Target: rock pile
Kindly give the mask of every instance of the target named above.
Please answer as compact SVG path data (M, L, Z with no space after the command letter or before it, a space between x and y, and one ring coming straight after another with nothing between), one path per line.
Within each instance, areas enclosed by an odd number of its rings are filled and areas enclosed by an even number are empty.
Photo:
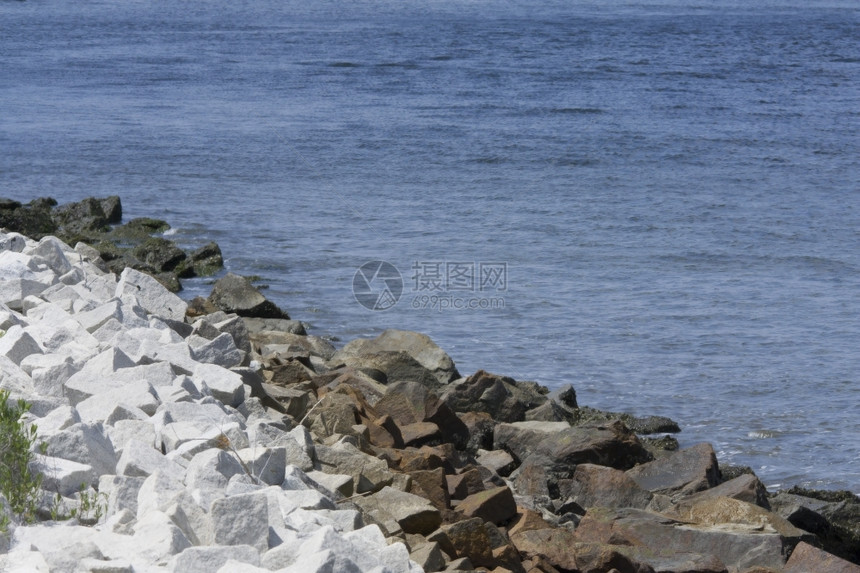
M240 278L229 275L217 283L210 298L188 305L147 274L127 267L119 276L104 271L98 258L82 243L73 249L51 235L37 241L12 233L0 235L0 387L33 405L26 415L44 446L34 453L33 470L44 474L38 522L12 522L0 540L0 571L398 572L487 570L497 572L741 572L860 571L851 528L833 520L859 506L855 497L830 501L810 498L805 491L769 497L757 477L746 472L725 481L712 448L707 443L681 450L664 450L635 432L672 430L671 420L625 417L580 408L572 386L551 393L539 385L481 371L463 378L448 355L422 333L389 330L372 340L354 340L338 350L325 339L309 334Z

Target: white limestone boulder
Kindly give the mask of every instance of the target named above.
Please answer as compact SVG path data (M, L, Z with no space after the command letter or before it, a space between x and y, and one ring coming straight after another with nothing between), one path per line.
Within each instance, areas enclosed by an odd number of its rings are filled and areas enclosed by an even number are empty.
M249 545L232 545L228 546L191 547L171 559L167 568L171 573L211 573L217 571L229 561L251 565L256 567L260 565L260 555L257 549Z
M44 439L47 446L47 455L77 462L91 466L97 475L112 474L116 472L117 457L111 441L107 436L102 424L77 423Z
M98 477L92 466L60 458L34 454L30 467L32 472L38 472L43 475L42 488L47 491L57 492L66 497L72 496L80 490L82 484L86 487L93 485L97 482Z
M116 288L116 296L121 297L125 295L131 295L136 297L141 305L149 314L173 320L183 321L187 308L187 303L169 291L155 279L149 275L127 267L120 275Z
M181 481L185 472L184 468L172 460L165 457L161 452L156 450L150 445L135 439L133 439L126 443L122 453L116 466L116 475L147 477L155 473L159 472Z
M269 533L269 506L266 493L262 491L218 499L212 503L210 512L213 524L215 543L223 545L250 545L262 553L269 549L268 541Z
M241 375L214 364L198 364L193 373L192 380L197 384L205 384L209 389L214 397L226 405L236 407L245 400L245 387Z
M40 344L27 332L20 325L15 325L8 329L0 339L0 355L7 357L13 362L18 365L28 356L34 354L44 354L44 351Z

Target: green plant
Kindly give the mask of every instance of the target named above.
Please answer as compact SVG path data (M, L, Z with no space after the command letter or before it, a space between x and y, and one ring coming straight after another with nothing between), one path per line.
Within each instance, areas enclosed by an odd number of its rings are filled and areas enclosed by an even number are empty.
M32 449L37 440L36 427L25 423L21 419L31 406L23 400L9 401L9 390L0 390L0 491L5 497L12 513L24 522L34 521L42 480L42 474L31 472L29 465L33 457ZM8 527L8 515L5 521Z
M75 519L82 525L96 525L106 513L108 502L108 498L107 494L93 491L89 491L85 483L82 483L77 495L78 501L77 507L68 508L68 513L64 512L67 508L64 499L59 492L56 493L50 511L52 521L63 521L71 519Z

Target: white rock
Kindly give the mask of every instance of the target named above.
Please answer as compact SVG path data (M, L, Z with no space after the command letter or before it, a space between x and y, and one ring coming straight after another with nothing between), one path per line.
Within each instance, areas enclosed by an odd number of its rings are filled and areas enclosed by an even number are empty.
M193 545L211 545L214 541L214 533L211 519L208 513L200 506L189 492L183 491L176 496L171 504L164 510L165 514L180 528Z
M44 490L57 492L66 497L70 496L78 492L82 484L86 486L94 485L98 477L91 466L68 460L46 456L39 454L34 454L31 464L31 470L43 474L42 486Z
M12 232L10 233L0 233L0 250L7 250L21 253L27 245L26 237L16 232Z
M193 335L188 338L187 342L191 348L191 354L193 359L202 363L215 364L225 368L229 368L240 365L244 358L244 353L239 350L236 346L232 336L227 333L223 333L211 340Z
M134 527L134 534L133 541L137 555L141 556L147 563L165 565L174 556L191 546L190 542L182 532L170 519L166 514L160 511L151 511L138 520Z
M105 433L104 428L101 424L78 423L47 438L47 453L51 456L90 465L98 475L109 474L114 474L116 470L116 453L110 440Z
M151 276L127 267L120 276L116 289L116 296L120 297L127 294L131 294L137 298L141 306L146 309L149 314L178 321L184 320L187 304L177 296L169 291Z
M146 477L159 472L178 480L182 480L184 473L184 468L175 462L169 459L149 445L136 439L133 439L126 443L122 453L116 466L116 471L118 475Z
M158 471L145 479L138 494L137 509L137 515L138 519L153 511L164 511L172 505L181 494L186 493L186 489L181 479L177 480L175 475Z
M255 492L215 500L212 504L210 512L213 524L215 542L224 545L236 545L245 544L250 545L262 553L268 550L268 540L269 522L267 497L265 492Z
M114 298L90 310L73 315L75 320L79 322L88 332L93 333L106 324L109 320L113 319L121 324L123 316L122 309L122 304L120 299Z
M192 403L181 402L177 403L166 403L161 405L153 419L157 431L160 431L163 426L171 422L184 421L192 421L197 423L202 427L216 426L221 428L236 424L244 429L244 421L233 411L228 411L222 403L210 397L204 398L198 402Z
M129 380L127 376L109 375L103 375L80 372L69 378L64 385L66 396L71 404L79 407L83 416L82 402L95 396L104 396L108 402L103 401L99 403L105 405L123 402L140 408L146 412L145 404L153 403L150 411L150 415L156 411L158 404L157 395L148 381L144 378L133 378ZM110 410L100 412L105 416L110 413Z
M165 344L159 341L148 340L144 340L140 342L138 349L139 362L166 362L171 364L174 368L175 372L183 374L192 374L196 368L200 363L193 359L190 348L184 341L175 343Z
M45 416L36 420L35 424L37 428L38 437L43 440L48 437L68 428L81 421L79 414L72 406L64 405L51 411Z
M0 571L7 573L50 573L50 568L47 562L39 551L27 549L28 550L16 550L4 555L0 555Z
M196 384L204 383L210 390L213 396L225 404L231 406L238 406L245 398L245 388L241 376L236 373L216 365L210 364L198 364L194 371L192 379Z
M345 497L351 497L354 493L354 485L352 476L344 474L331 474L317 470L307 471L307 476L327 491L332 492L332 495L339 494Z
M105 420L105 424L108 426L113 426L118 422L124 420L135 420L148 422L151 426L152 424L148 414L138 408L121 403L113 405L113 408ZM153 435L154 437L154 427L152 427Z
M36 394L32 379L16 364L5 356L0 356L0 389L5 389L9 390L13 399L23 398L28 400Z
M72 252L71 248L60 240L53 236L46 236L41 239L38 244L29 254L40 257L45 260L49 267L58 275L62 275L72 270L72 266L67 257L65 252Z
M222 497L231 477L241 474L245 474L245 470L235 456L225 451L215 448L198 453L190 462L186 470L185 483L189 490L201 490L197 495L204 507L208 507L215 499Z
M56 354L31 354L22 360L20 365L23 370L30 375L35 389L39 394L47 396L64 396L63 384L83 366L75 362L72 357Z
M105 423L105 430L114 448L119 459L127 443L133 440L137 440L147 444L155 444L155 429L149 419L144 417L144 419L134 418L127 418L120 420L114 420L113 423ZM123 406L117 406L118 411Z
M83 421L106 421L107 416L111 414L116 404L122 401L127 407L138 409L149 415L154 414L161 403L157 394L150 384L144 380L138 380L119 384L111 388L95 394L75 404Z
M87 558L104 558L104 554L98 544L100 533L94 529L80 526L64 524L60 525L29 527L20 532L16 531L16 542L22 545L28 544L39 551L49 566L51 571L75 571L80 560Z
M230 560L258 567L260 563L260 555L256 548L249 545L232 545L230 546L190 547L173 558L168 565L168 570L177 573L211 573L218 570Z
M102 326L92 333L94 338L98 341L103 349L112 344L112 342L119 334L127 331L127 329L122 323L115 319L112 318L105 322Z
M99 493L107 496L107 502L106 517L110 517L126 509L135 515L137 513L138 505L138 495L146 478L111 475L102 475L99 480Z
M60 282L67 285L76 285L86 280L86 275L85 271L79 268L72 268L70 271L64 274L59 277Z
M161 443L165 452L169 453L175 450L184 443L194 440L204 438L203 434L208 432L207 438L215 438L220 432L216 427L202 424L198 421L180 421L166 424L160 430L158 434Z
M243 563L233 559L229 559L222 567L218 569L216 573L269 573L270 569L255 566L247 563Z
M11 360L16 364L20 365L24 358L33 354L42 354L45 352L36 340L20 326L16 325L11 327L0 339L0 355L5 356Z
M270 448L254 447L240 449L237 452L240 458L251 472L254 477L264 483L271 485L279 485L283 483L285 474L286 462L286 449L282 447Z
M73 357L76 361L81 362L88 360L98 353L100 349L100 343L77 322L67 310L54 303L44 303L32 309L27 316L32 321L26 329L41 345L46 351Z

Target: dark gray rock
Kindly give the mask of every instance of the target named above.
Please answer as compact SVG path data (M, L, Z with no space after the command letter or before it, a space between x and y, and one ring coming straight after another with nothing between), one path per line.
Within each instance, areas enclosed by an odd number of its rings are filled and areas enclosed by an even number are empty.
M513 378L491 374L479 369L478 372L446 389L441 398L456 412L487 412L498 422L516 422L524 420L526 412L545 403L548 398L534 385L527 384L519 385Z
M288 315L265 297L252 285L249 279L229 272L227 275L216 282L208 300L216 307L228 313L234 313L244 317L272 318L289 319Z

